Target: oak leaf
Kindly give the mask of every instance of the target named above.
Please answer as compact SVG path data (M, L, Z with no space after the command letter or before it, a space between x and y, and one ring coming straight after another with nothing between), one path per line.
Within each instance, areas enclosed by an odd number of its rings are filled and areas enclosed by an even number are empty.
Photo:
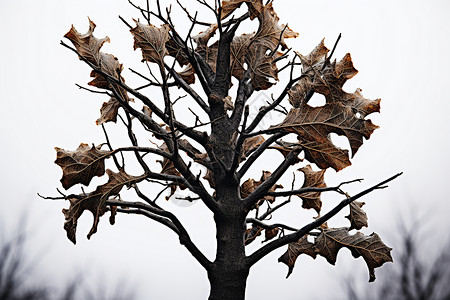
M108 175L109 179L106 184L98 186L93 192L72 197L68 199L70 203L69 209L63 209L63 213L65 216L66 221L63 228L66 230L68 239L76 245L76 235L77 221L84 211L88 210L93 214L94 218L92 227L87 237L90 238L97 230L99 219L107 210L106 201L110 196L117 196L123 187L124 186L130 187L132 184L140 180L141 178L128 175L125 171L121 170L117 174L108 169L106 172ZM114 224L115 209L111 210L110 224Z
M101 114L100 118L96 120L96 124L99 125L103 124L107 122L113 122L115 123L117 121L118 111L120 107L120 103L114 98L111 98L108 102L104 102L100 110Z
M349 249L355 258L362 256L368 266L369 272L369 282L373 282L375 279L375 268L379 267L386 262L393 262L390 252L392 248L387 247L382 241L376 233L372 233L370 236L366 236L359 232L356 233L350 236L347 228L333 228L331 229L323 230L321 234L315 239L316 252L327 259L330 264L334 265L336 262L338 252L343 246Z
M166 44L169 40L169 34L170 28L168 24L164 24L159 28L153 25L149 25L143 24L138 21L134 20L137 26L130 30L134 38L134 48L135 50L139 48L142 50L143 61L153 62L163 66L163 59L168 53L166 46Z
M247 139L245 141L243 144L241 154L240 161L243 161L265 141L264 137L262 135L258 135Z
M371 121L357 118L350 107L337 103L330 103L320 107L314 107L304 104L300 107L291 109L282 123L271 127L270 130L281 130L296 133L300 144L312 152L316 152L325 151L326 157L334 162L329 164L338 171L343 168L341 166L345 167L345 160L339 157L337 158L333 157L333 153L340 152L341 156L346 151L336 151L337 147L333 145L329 137L330 133L346 136L349 141L353 157L363 143L363 138L369 139L373 131L379 127L374 125ZM313 155L308 155L307 159L316 162Z
M313 171L311 165L308 165L304 167L297 170L304 173L304 180L302 188L312 187L317 188L321 188L326 187L324 180L324 174L326 170ZM304 193L298 195L303 201L302 207L306 209L314 209L319 215L322 207L322 202L320 198L322 192L310 192Z
M279 228L273 228L271 229L266 229L265 232L265 240L261 242L263 243L266 242L274 238L278 235L279 231L280 231Z
M354 229L360 230L363 227L368 227L368 218L366 213L362 210L362 206L366 204L364 202L360 202L354 201L349 205L350 207L350 213L346 218L350 220L351 225L349 229L349 230Z
M315 250L315 244L308 241L307 239L308 235L305 235L296 242L289 243L287 251L278 259L278 262L282 262L288 266L288 273L286 277L287 279L292 272L296 261L299 255L304 254L311 256L314 260L316 258L317 254Z
M63 175L61 179L61 183L65 189L68 189L74 185L80 183L87 186L94 176L103 176L105 172L105 166L104 161L112 153L109 151L101 150L99 146L95 146L89 147L89 145L83 143L74 151L69 151L56 147L54 148L57 152L57 158L54 163L58 165L63 169Z
M75 47L81 59L84 58L94 66L110 76L118 80L125 81L121 74L123 66L114 55L99 52L104 43L110 41L109 36L102 39L97 39L93 34L96 24L89 19L89 28L87 33L81 34L77 31L73 25L69 31L64 37L68 38ZM124 101L128 102L133 100L124 89L117 85L113 84L97 71L92 70L90 74L94 79L87 84L99 88L113 91ZM116 98L112 97L106 104L104 103L101 109L101 116L97 121L98 125L111 121L115 122L120 104Z

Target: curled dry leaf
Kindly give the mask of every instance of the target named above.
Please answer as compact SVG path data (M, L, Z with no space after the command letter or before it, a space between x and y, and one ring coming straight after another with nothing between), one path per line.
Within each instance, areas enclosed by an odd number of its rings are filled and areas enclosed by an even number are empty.
M107 210L106 201L110 196L117 196L123 187L124 186L130 187L132 184L142 179L141 178L128 175L125 171L121 170L117 174L108 169L107 172L109 179L106 184L98 186L93 193L79 195L68 199L70 203L69 209L63 209L63 213L65 216L66 221L63 228L66 230L68 239L76 245L76 231L78 218L82 215L85 210L90 211L94 217L93 225L88 235L88 239L96 232L100 216L104 215ZM116 208L112 208L111 211L110 223L114 225L115 219Z
M134 20L137 26L133 28L130 31L134 38L134 48L135 50L139 48L142 50L143 61L153 62L163 66L163 59L168 53L166 46L166 44L169 40L169 34L170 28L168 24L164 24L159 28L153 25L149 25L143 24L138 21Z
M368 266L369 272L369 282L373 282L375 279L375 268L379 267L386 262L393 262L390 252L392 248L387 247L382 241L376 233L372 233L370 236L366 236L359 232L355 233L354 235L350 235L347 228L333 228L331 229L323 230L321 234L315 239L316 252L327 259L330 264L334 265L336 262L338 252L343 246L349 249L355 258L362 256Z
M54 162L62 168L63 174L61 181L64 188L68 189L74 185L79 183L88 186L93 177L98 176L103 176L105 172L105 167L104 160L110 156L111 152L102 150L100 146L95 146L89 147L89 145L83 143L74 151L69 151L56 147L54 148L57 152L57 158Z
M265 141L264 137L262 135L258 135L247 139L245 141L243 144L241 154L240 161L243 161Z
M304 254L308 255L315 259L317 255L316 251L315 244L308 241L307 239L308 235L305 235L296 242L289 243L287 251L278 259L278 262L281 262L287 265L289 269L286 278L288 278L292 272L296 261L299 255Z
M368 227L368 218L366 213L362 210L362 206L366 203L362 202L359 202L355 201L350 204L350 213L347 217L350 221L351 225L349 229L349 230L354 229L360 230L363 227Z
M308 165L304 167L297 170L303 172L305 177L302 188L312 187L317 188L321 188L326 187L324 180L324 174L326 170L317 171L313 171L311 165ZM322 192L310 192L304 193L298 195L303 201L302 207L306 209L314 209L319 215L322 207L322 202L320 198Z
M263 243L266 242L274 238L278 235L279 231L280 231L279 228L274 228L272 229L266 229L265 232L265 240L261 242Z
M96 120L96 124L99 125L103 124L107 122L112 122L116 123L117 119L118 111L120 107L119 103L115 98L111 98L108 102L104 102L100 110L101 114L100 118Z
M124 79L121 75L124 66L113 55L100 52L100 49L104 43L110 41L109 36L102 39L97 39L93 34L96 24L89 19L89 28L87 33L81 34L72 26L68 33L63 36L70 40L75 47L81 58L85 59L98 69L112 77L119 80L124 81ZM110 82L102 75L94 70L89 75L95 79L88 83L90 85L102 89L107 89L113 91L125 102L133 101L125 90L119 86ZM104 103L101 109L101 117L95 122L99 125L111 121L116 122L117 118L118 109L120 105L118 101L114 96L106 103Z

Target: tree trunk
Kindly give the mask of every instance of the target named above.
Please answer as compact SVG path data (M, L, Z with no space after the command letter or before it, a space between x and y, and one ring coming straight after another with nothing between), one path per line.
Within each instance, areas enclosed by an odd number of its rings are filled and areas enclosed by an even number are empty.
M208 300L244 300L245 298L246 283L249 272L248 268L239 269L232 266L222 266L216 265L212 271L208 275L210 283L211 288L210 293Z
M245 293L246 283L249 272L249 268L246 263L245 248L244 250L245 217L242 213L233 209L236 214L231 213L224 216L215 217L217 226L217 248L216 259L212 268L208 273L211 288L209 300L245 300Z
M245 295L246 282L249 272L249 267L246 261L244 238L246 228L245 223L245 215L242 203L238 194L239 190L237 183L231 184L222 183L217 188L217 192L218 202L221 208L221 213L215 214L217 248L215 260L212 267L208 273L211 288L209 300L245 300Z

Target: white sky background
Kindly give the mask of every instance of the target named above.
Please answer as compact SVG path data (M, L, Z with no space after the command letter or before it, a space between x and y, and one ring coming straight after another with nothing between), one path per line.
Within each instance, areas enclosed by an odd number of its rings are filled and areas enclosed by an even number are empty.
M207 299L209 287L206 274L170 231L158 224L139 216L118 216L115 226L110 226L104 217L97 232L89 241L85 238L93 219L87 212L79 221L76 247L67 240L61 211L69 203L45 201L36 196L37 192L46 195L57 195L55 188L60 186L61 169L53 163L55 156L54 145L72 151L82 142L99 144L104 141L102 130L94 124L105 97L79 90L74 84L87 85L90 69L58 43L73 23L81 33L87 30L89 16L97 25L95 35L100 38L108 35L112 41L101 49L115 55L124 66L144 71L139 51L133 52L131 34L117 16L121 15L131 23L131 17L141 17L126 1L96 0L71 0L14 1L0 0L0 79L2 108L0 112L1 143L0 154L2 158L0 226L10 232L16 228L21 218L26 215L30 238L29 247L30 258L40 258L36 268L37 281L42 280L61 285L70 280L74 274L81 274L86 283L104 280L110 284L124 280L140 299ZM369 116L380 127L361 148L353 160L353 165L338 173L327 171L326 180L329 186L357 178L365 178L365 182L346 187L348 192L355 193L402 170L404 175L390 184L388 189L376 191L364 198L370 226L363 233L377 232L389 246L397 247L396 232L400 220L426 220L433 233L440 236L440 245L447 237L449 205L447 195L450 143L448 119L449 101L447 93L450 65L449 44L450 30L450 2L442 0L424 1L336 1L291 1L275 0L274 7L281 20L301 35L295 40L288 40L288 44L301 53L307 55L324 37L328 49L332 47L339 33L343 35L334 56L339 60L349 51L359 74L344 85L348 93L362 87L364 96L371 99L382 98L381 114ZM329 266L323 258L300 257L291 277L286 281L287 267L276 262L284 248L262 260L250 273L247 292L248 299L339 299L338 289L347 274L355 274L355 283L365 285L368 277L363 259L354 260L348 251L343 250L335 267ZM215 246L211 215L199 204L182 209L169 201L167 208L175 211L186 224L195 242L212 260ZM315 215L311 212L301 212L300 200L296 200L284 214L292 217L297 212L308 218L290 220L291 224L299 227ZM184 15L177 12L172 17L182 32L188 25ZM342 197L330 194L325 197L324 211L330 208ZM136 86L144 82L126 70L124 75L128 83ZM115 146L127 144L127 138L111 133ZM330 225L345 226L344 211ZM271 157L265 156L264 168L276 167ZM207 12L201 12L200 19L211 19ZM243 32L255 30L256 21ZM260 170L255 169L252 173L259 180ZM102 183L104 179L94 179L93 184ZM115 126L107 124L112 133Z

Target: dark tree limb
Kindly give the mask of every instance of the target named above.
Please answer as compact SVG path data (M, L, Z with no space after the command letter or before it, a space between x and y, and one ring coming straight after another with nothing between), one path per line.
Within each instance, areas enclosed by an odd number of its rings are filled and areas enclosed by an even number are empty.
M149 213L148 217L153 216L157 216L162 217L161 221L163 221L162 225L163 224L167 226L171 229L178 234L181 244L185 246L187 249L207 271L210 269L212 263L204 255L193 242L190 237L188 233L182 224L177 217L173 214L167 211L153 207L153 206L139 202L127 202L119 200L107 200L106 204L111 206L126 207L135 208L140 211L145 211ZM162 220L163 219L170 220L170 223ZM120 212L127 212L126 208L125 210ZM160 222L158 219L156 221ZM155 220L155 218L151 218ZM170 224L174 226L168 225Z
M297 158L298 154L302 151L302 148L296 148L289 153L285 159L272 174L272 175L254 190L248 197L244 199L244 204L247 212L262 198L268 193L268 192L276 183Z
M296 232L282 237L267 244L256 251L247 258L247 262L251 265L253 265L268 254L275 250L292 242L298 241L302 237L307 234L312 230L318 227L326 222L334 216L339 212L345 207L354 201L375 190L380 189L385 187L384 185L400 176L403 173L399 173L353 196L349 197L342 201L330 211L321 217L303 227Z
M298 229L294 228L284 224L278 223L272 224L270 225L266 224L260 220L259 219L251 218L247 218L246 221L246 223L250 223L265 229L268 230L276 228L280 228L285 229L291 231L298 231Z

